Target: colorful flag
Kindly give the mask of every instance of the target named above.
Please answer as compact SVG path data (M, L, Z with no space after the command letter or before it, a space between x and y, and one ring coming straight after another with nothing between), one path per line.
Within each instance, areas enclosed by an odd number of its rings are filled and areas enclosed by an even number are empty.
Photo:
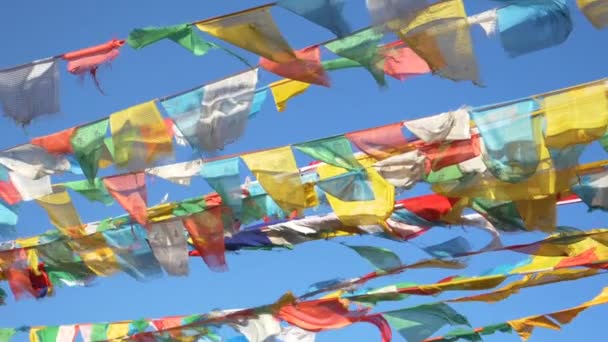
M89 73L92 77L97 87L101 91L100 85L96 75L99 67L104 64L108 64L118 57L120 48L124 45L125 41L113 39L106 43L72 52L65 54L61 57L68 62L67 68L70 73L77 75L83 75Z
M72 147L70 141L77 127L72 127L53 134L41 137L35 138L31 140L31 144L44 148L47 152L55 154L70 154L74 152Z
M227 267L225 257L224 230L224 224L222 216L221 207L217 207L183 218L183 224L190 236L195 247L209 268L214 271L219 272L227 271Z
M286 109L288 101L292 98L305 92L311 85L311 84L294 80L287 79L283 79L273 83L269 85L271 91L274 99L276 108L278 112L282 112Z
M93 181L96 177L104 147L104 138L107 131L109 120L105 119L94 123L79 127L72 136L70 140L75 156L83 172L89 181Z
M165 271L170 275L177 276L184 276L189 273L188 256L188 251L186 239L184 231L185 229L181 221L173 220L175 221L160 222L151 224L148 231L148 241L156 258Z
M215 48L215 44L205 41L199 35L194 32L191 24L182 24L178 25L161 27L148 27L135 29L131 31L126 42L134 49L139 49L164 39L169 39L188 50L197 56L201 56L207 53L210 49Z
M146 174L155 176L180 185L189 186L193 177L198 175L203 167L203 161L200 159L196 159L191 161L149 168L145 170Z
M345 0L311 0L307 1L291 0L278 0L277 5L305 18L310 21L329 30L338 37L343 37L348 35L352 32L349 24L343 14L343 8L345 4Z
M597 29L601 29L608 26L608 3L604 0L577 0L577 4L578 6L588 19Z
M260 58L260 66L266 70L283 77L294 80L329 87L329 79L321 63L320 56L320 50L319 46L312 46L296 51L295 52L297 59L282 63L278 63L263 57Z
M145 181L145 176L143 172L139 172L109 177L104 178L103 182L109 192L115 199L131 216L138 223L145 226L148 220L147 213L147 191Z
M334 137L328 138L292 145L295 149L308 155L314 159L331 165L349 170L361 169L361 166L356 159L353 153L350 141L343 136L338 136Z
M369 129L348 133L345 136L359 149L368 155L377 159L378 160L383 160L406 149L409 145L402 131L403 127L402 122L390 125Z
M63 234L72 237L81 237L84 233L83 229L84 227L78 213L72 203L71 198L65 189L65 187L55 186L52 193L37 199L37 203L46 211L50 218L52 224Z

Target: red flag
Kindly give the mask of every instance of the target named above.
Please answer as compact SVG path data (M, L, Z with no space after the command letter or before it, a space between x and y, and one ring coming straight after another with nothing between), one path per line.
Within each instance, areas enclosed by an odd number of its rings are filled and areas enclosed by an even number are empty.
M595 252L595 246L575 256L565 258L556 265L555 268L566 268L570 267L583 266L595 262L599 261L599 259Z
M203 212L192 215L183 219L183 224L190 235L195 247L202 257L204 261L211 270L220 272L228 270L225 259L224 226L222 216L221 207L214 207Z
M409 145L402 131L403 124L399 123L389 125L346 134L345 136L358 148L365 153L379 160L385 159L396 153L404 150Z
M436 171L448 166L454 165L468 160L480 155L480 150L479 135L472 135L470 140L462 140L445 143L438 143L426 144L420 147L420 151L427 157L427 170L431 170Z
M0 196L8 205L13 205L22 201L22 197L18 191L11 182L10 179L6 181L0 181Z
M106 43L72 52L64 54L63 57L68 63L67 68L70 73L78 75L83 75L87 73L91 74L99 90L101 90L97 77L97 69L103 64L109 63L119 56L119 48L124 45L125 41L114 39Z
M328 300L324 299L304 302L282 306L277 314L279 318L293 325L309 331L321 331L331 329L337 329L345 327L362 318L366 311L362 310L351 312L343 301L337 298Z
M59 154L71 154L74 152L71 143L70 139L75 131L77 127L72 127L53 134L47 135L42 137L38 137L31 140L31 144L39 146L43 148L50 153Z
M147 192L144 172L121 175L104 178L104 184L111 195L131 216L134 220L142 225L147 225Z
M320 60L320 50L318 46L311 46L295 52L297 59L292 60L284 63L278 63L265 58L261 57L259 63L261 67L277 75L291 79L307 83L325 86L329 87L329 80Z
M385 58L384 63L384 73L402 81L413 76L429 73L432 71L431 70L427 63L410 48L404 45L402 41L397 41L384 46L385 50L383 54Z
M455 198L450 198L436 194L431 194L408 199L397 201L397 204L401 204L406 209L424 219L428 221L435 222L440 221L443 216L447 214L452 210L453 206L459 200Z

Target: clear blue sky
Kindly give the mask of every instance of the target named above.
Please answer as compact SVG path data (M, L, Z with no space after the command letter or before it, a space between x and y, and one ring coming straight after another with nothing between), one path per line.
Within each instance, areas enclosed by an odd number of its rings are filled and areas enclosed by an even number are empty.
M270 97L257 118L251 121L243 138L224 151L230 153L282 145L452 110L464 105L474 106L503 101L605 77L608 73L606 59L608 31L596 31L575 7L573 0L570 3L575 30L563 45L514 59L507 57L496 37L488 40L478 26L473 29L474 48L485 87L477 87L465 82L457 83L429 75L401 83L390 79L388 89L378 89L370 75L360 68L331 73L333 88L315 87L289 103L287 112L277 113ZM330 278L358 276L371 270L366 262L335 241L320 241L300 245L292 251L247 251L227 256L230 272L220 274L209 271L200 259L191 260L191 275L186 278L164 278L141 284L124 275L99 279L92 288L59 288L56 296L38 301L27 300L0 307L0 326L47 325L119 320L205 312L218 308L241 308L272 302L289 289L301 294L309 284ZM259 1L108 1L6 1L0 13L0 29L4 36L0 64L2 68L101 43L113 38L125 38L131 28L177 24L235 11L263 3ZM100 95L89 79L82 83L62 69L62 113L35 121L26 132L0 117L1 148L25 142L31 138L109 115L114 111L216 79L242 69L242 64L218 51L198 58L167 40L136 52L126 46L110 69L101 70L100 80L107 95ZM606 276L527 290L495 305L477 304L455 305L456 309L469 317L472 324L478 326L569 307L594 297L606 283ZM539 330L530 341L568 341L585 338L601 341L608 306L591 308L561 332ZM273 13L278 24L293 47L299 48L331 38L331 34L282 9L274 8ZM199 178L188 189L157 180L149 183L150 204L157 203L167 191L173 201L208 192L210 188ZM605 213L588 213L583 205L573 205L559 210L559 224L588 229L604 226ZM52 227L42 209L31 202L22 205L18 234L23 237L40 233ZM318 341L375 341L380 337L373 327L363 324L338 331L318 334ZM424 256L413 244L389 242L368 236L348 239L352 244L371 244L392 249L407 263ZM496 253L470 259L471 266L462 274L474 275L499 264L521 260L524 256L511 253ZM72 196L84 223L123 213L119 206L105 207ZM378 285L407 281L422 283L434 281L454 273L425 270L407 273L372 283ZM362 27L369 23L363 0L351 0L347 12L354 27ZM458 228L450 230L438 228L414 243L421 245L444 241L465 231ZM467 12L473 14L496 5L490 1L466 0ZM586 161L607 158L604 151L594 145L584 155ZM538 234L504 236L506 242L528 241L539 238ZM428 299L411 298L396 305L380 305L379 309L410 306ZM516 335L498 335L487 337L487 341L518 341ZM476 232L466 232L477 245L481 245L486 237ZM277 77L261 72L261 83L273 82ZM427 190L421 187L408 192L409 196L422 194ZM187 160L191 156L181 151L175 161ZM456 297L460 293L451 293L438 298Z

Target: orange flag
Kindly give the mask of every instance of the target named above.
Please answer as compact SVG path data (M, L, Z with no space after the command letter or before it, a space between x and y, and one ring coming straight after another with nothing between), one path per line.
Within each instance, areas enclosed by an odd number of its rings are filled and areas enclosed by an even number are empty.
M278 63L264 57L261 57L259 63L261 67L277 75L287 78L311 84L315 84L329 87L329 79L321 63L319 46L312 46L297 51L295 52L297 59L290 60L282 63Z
M131 216L135 221L143 225L147 225L147 191L145 181L145 176L143 172L132 174L126 174L104 178L103 182L109 192L116 200Z
M70 140L72 136L76 129L76 127L72 127L53 134L47 135L42 137L38 137L31 140L31 144L39 146L43 148L50 153L59 154L70 154L74 153Z
M183 223L190 236L195 247L200 254L207 265L211 270L220 272L228 270L225 259L224 226L222 216L221 207L214 207L203 212L192 215L183 219Z

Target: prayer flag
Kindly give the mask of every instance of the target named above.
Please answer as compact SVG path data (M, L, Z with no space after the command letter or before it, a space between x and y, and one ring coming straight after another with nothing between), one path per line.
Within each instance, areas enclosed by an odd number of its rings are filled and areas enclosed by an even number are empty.
M185 229L181 221L170 221L154 223L150 225L148 233L148 240L155 257L163 268L169 275L178 276L184 276L189 273L188 256L188 252L186 238L184 232Z
M99 166L100 159L104 148L104 138L108 127L109 119L104 119L104 120L83 126L77 128L70 140L75 156L83 172L89 181L92 181L96 177Z
M294 80L284 79L273 83L269 85L271 91L275 102L276 108L278 112L284 112L287 106L287 101L294 97L303 93L311 86L311 84Z
M104 178L103 182L109 192L115 199L131 216L138 223L145 226L148 220L147 213L147 191L145 181L145 176L143 172L139 172L109 177Z
M63 183L62 185L86 197L90 201L94 201L102 203L106 205L110 205L114 202L112 198L106 188L101 179L95 178L93 182L89 182L88 180L76 181Z
M84 232L83 230L84 226L81 221L78 213L73 205L71 198L63 186L54 186L53 193L36 199L37 203L46 211L50 218L52 224L63 234L72 237L77 237L82 236Z
M186 186L190 185L192 177L197 176L203 167L203 162L200 158L196 160L151 168L145 170L145 173L151 175L168 180L173 183Z
M345 136L359 149L368 155L378 160L383 160L406 149L409 145L402 131L403 126L402 122L390 125L369 129L348 133Z
M350 141L343 136L338 136L292 145L295 149L306 154L315 159L328 164L350 170L360 169L361 165L357 161L353 153Z
M224 225L222 216L221 207L217 207L183 218L183 224L190 235L195 247L209 268L214 271L219 272L227 271L227 267L225 257L224 230Z
M278 63L263 57L260 58L260 66L266 70L280 76L299 81L329 87L329 80L324 68L321 64L320 57L320 50L319 46L312 46L296 51L295 52L297 59L282 63Z
M0 151L0 164L15 173L32 180L38 179L47 175L60 174L70 169L70 164L66 157L51 154L44 149L38 146L30 144L25 144L4 151Z
M345 0L310 0L306 1L294 0L279 0L277 4L282 7L296 14L301 16L314 23L328 29L338 37L343 37L351 33L351 28L343 14L343 8L345 4Z
M55 154L70 154L74 152L70 142L71 138L75 131L77 127L72 127L53 134L41 137L35 138L31 140L31 144L39 146L45 149L47 152Z
M228 159L223 159L206 163L202 168L200 172L201 175L217 193L221 196L223 204L231 208L234 214L240 214L241 212L243 203L240 176L240 158L230 158Z
M215 47L214 44L208 42L202 39L199 35L194 32L191 24L180 24L182 25L177 25L161 27L148 27L135 29L131 31L126 42L134 49L139 49L164 39L169 39L188 50L197 56L201 56L207 53L210 49Z
M108 64L118 57L120 48L124 45L125 41L113 39L106 43L72 52L65 54L61 57L68 62L67 68L70 73L77 75L83 75L87 73L91 74L94 81L99 90L101 90L97 77L97 72L99 67L104 64Z
M590 22L598 29L601 29L608 26L608 3L604 0L577 0L577 5L585 15Z

